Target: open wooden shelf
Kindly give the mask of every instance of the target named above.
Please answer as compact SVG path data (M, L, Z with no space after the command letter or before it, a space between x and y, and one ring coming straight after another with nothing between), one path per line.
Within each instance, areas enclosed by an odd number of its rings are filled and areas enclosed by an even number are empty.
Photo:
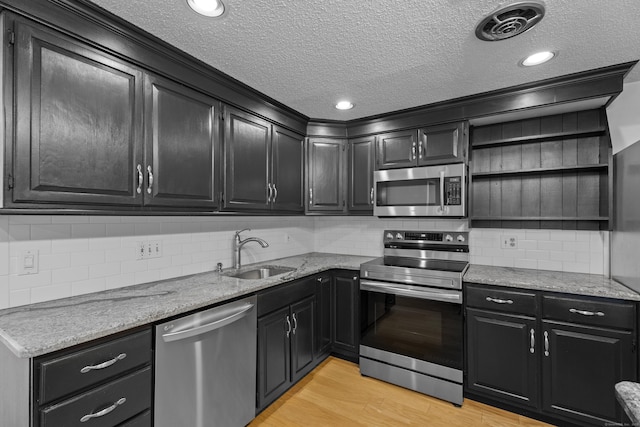
M539 135L523 136L491 140L471 143L473 148L480 148L511 144L524 144L540 142L563 139L571 139L605 135L604 134L607 129L599 128L598 129L581 131L574 131L556 132Z
M469 217L475 227L591 229L608 229L610 212L612 208L611 188L612 162L611 145L606 126L604 110L597 109L481 126L472 128L471 137L470 187L469 196L470 202Z
M537 168L518 170L500 171L478 172L472 172L474 179L487 178L501 176L510 176L523 175L538 174L557 173L579 171L597 170L602 169L606 169L610 166L604 162L600 164L568 166L563 166L544 168Z

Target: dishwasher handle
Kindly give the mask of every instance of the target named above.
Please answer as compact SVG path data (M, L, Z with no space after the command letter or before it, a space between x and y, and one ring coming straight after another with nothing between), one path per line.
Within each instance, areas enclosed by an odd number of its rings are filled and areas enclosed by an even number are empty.
M254 306L254 304L248 303L229 315L219 320L192 328L185 330L163 334L162 337L165 342L172 342L192 337L215 330L230 324L246 316Z

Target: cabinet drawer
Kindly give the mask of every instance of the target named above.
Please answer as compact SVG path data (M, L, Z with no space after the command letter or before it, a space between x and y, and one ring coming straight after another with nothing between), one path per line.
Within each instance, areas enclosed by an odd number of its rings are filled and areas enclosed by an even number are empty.
M93 385L139 366L146 364L151 361L152 338L150 329L120 338L82 350L52 357L46 356L35 361L35 373L38 386L38 401L40 405Z
M307 297L315 294L315 285L316 281L314 277L307 277L288 284L281 285L275 288L260 292L257 296L257 316L260 317Z
M633 329L635 322L635 304L630 302L613 302L589 298L571 297L565 297L549 295L543 295L543 318L589 325L627 329Z
M77 426L107 427L117 425L150 408L151 404L151 367L147 367L123 377L57 404L40 410L40 427Z
M532 292L513 290L509 290L487 286L465 285L466 291L466 302L467 306L481 308L496 311L536 315L536 294Z
M151 412L152 411L148 410L140 414L118 426L119 427L152 427L151 418Z

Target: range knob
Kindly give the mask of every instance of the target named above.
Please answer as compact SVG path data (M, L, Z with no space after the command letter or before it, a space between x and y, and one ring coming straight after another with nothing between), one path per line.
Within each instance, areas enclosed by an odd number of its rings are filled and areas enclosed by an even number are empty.
M403 235L401 233L397 233L396 235L396 239L402 240L403 239Z
M445 237L445 241L450 242L452 242L454 240L453 236L452 236L448 234Z
M457 241L463 243L465 241L465 237L462 235L458 235L457 237Z
M386 239L391 240L393 239L393 234L389 232L389 233L386 234Z

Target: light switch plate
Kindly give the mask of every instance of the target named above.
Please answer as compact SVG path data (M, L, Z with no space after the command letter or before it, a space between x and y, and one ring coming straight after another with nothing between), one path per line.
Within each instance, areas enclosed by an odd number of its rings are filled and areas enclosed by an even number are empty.
M37 248L30 250L23 250L21 253L20 258L18 262L18 275L24 275L37 274L39 271L39 256Z

